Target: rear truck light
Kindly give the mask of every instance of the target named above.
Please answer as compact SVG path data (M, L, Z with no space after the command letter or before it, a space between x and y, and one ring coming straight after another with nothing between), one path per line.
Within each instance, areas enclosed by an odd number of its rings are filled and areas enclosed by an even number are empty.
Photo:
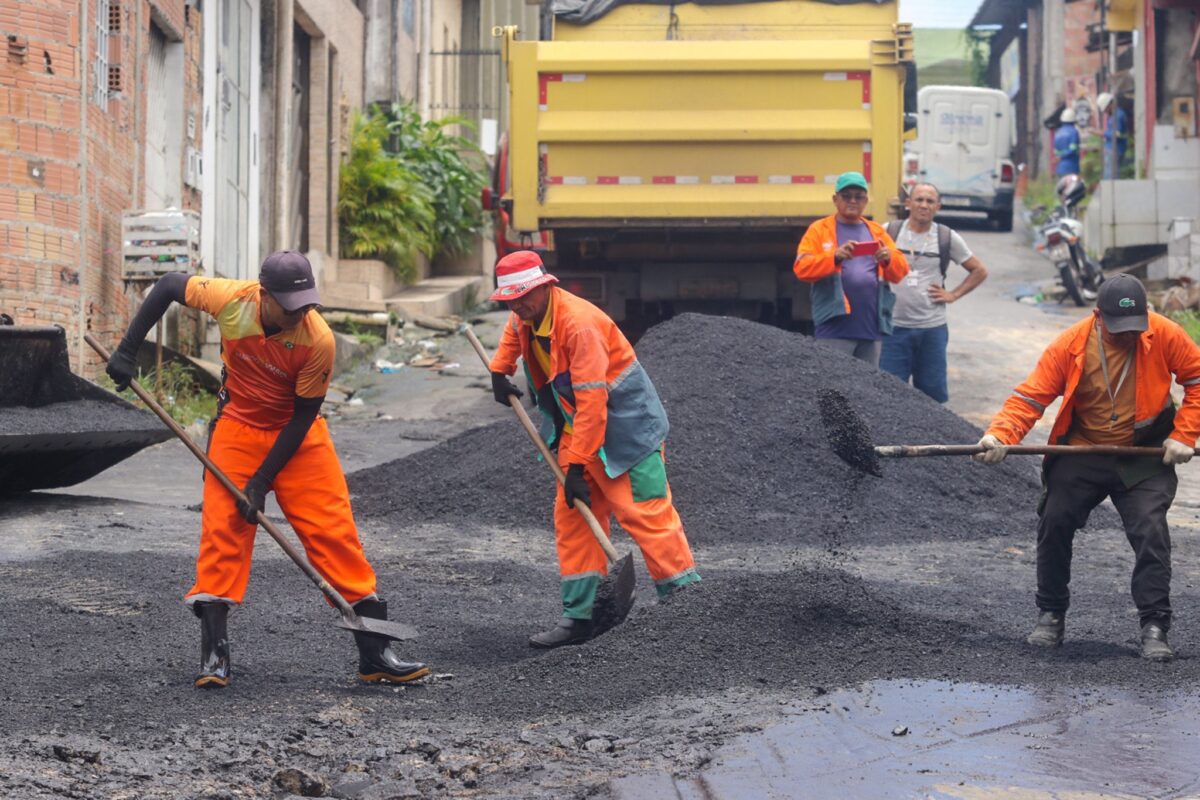
M496 206L494 201L495 197L491 187L483 187L481 190L481 203L483 210L494 210Z
M1015 178L1015 170L1013 165L1009 163L1001 164L1000 175L1000 181L1003 183L1012 183Z

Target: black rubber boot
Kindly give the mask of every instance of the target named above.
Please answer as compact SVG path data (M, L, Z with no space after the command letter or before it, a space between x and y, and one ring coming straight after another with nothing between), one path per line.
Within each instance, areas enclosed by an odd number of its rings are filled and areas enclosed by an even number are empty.
M1159 623L1149 622L1141 628L1141 655L1145 659L1157 662L1168 662L1174 659L1174 652L1167 641L1167 633Z
M201 620L201 669L194 682L195 688L223 688L229 685L230 677L230 655L226 625L229 606L222 602L197 602L192 605L193 613Z
M1062 612L1044 611L1039 616L1035 627L1027 639L1028 643L1035 646L1051 648L1061 646L1065 631L1065 616Z
M404 683L424 677L430 673L429 667L421 663L401 661L392 649L390 640L354 630L353 634L359 651L359 667L358 676L362 681L370 683L386 682L393 683ZM374 619L387 620L387 605L385 601L374 599L363 599L353 606L359 616Z
M553 629L530 637L529 641L531 646L541 648L552 648L583 643L590 638L593 630L592 620L563 617Z

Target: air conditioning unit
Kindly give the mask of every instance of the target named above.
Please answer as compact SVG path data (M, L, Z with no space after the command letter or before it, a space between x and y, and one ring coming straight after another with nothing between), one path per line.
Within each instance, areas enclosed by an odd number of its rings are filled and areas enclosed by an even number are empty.
M168 209L164 210L145 210L125 212L122 217L122 277L126 280L154 280L165 273L184 271L197 273L200 269L200 214L191 209Z

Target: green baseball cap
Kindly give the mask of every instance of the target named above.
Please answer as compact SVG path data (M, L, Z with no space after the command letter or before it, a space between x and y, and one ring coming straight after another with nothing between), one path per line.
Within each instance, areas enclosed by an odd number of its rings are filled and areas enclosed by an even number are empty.
M868 191L868 185L866 179L860 172L854 171L850 171L841 174L836 181L835 188L835 192L839 192L848 187L858 187Z

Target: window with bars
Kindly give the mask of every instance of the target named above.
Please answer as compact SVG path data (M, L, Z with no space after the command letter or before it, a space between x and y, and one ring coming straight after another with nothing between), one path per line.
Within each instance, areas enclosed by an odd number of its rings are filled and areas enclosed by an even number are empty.
M123 75L120 60L120 35L123 27L120 0L97 0L94 31L95 37L93 64L93 102L106 111L109 99L120 94L123 88Z
M107 109L109 86L108 40L113 4L108 0L97 0L97 10L94 29L95 37L93 63L93 101L103 109Z

